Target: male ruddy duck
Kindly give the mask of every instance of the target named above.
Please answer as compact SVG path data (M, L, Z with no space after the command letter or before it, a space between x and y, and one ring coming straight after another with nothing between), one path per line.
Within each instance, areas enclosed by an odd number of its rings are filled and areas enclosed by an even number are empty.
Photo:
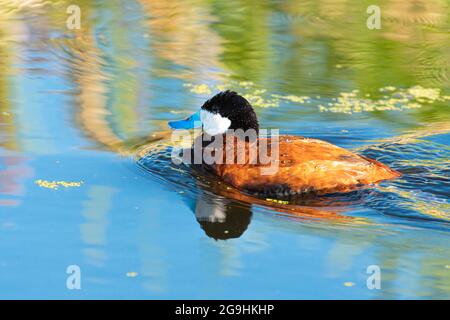
M268 166L260 162L249 162L250 148L258 148L263 142L270 146L274 143L273 138L258 136L256 141L245 141L244 153L247 155L245 163L229 163L225 161L218 163L201 163L200 167L220 177L223 181L236 188L251 194L278 196L286 196L310 193L321 194L352 191L362 187L375 184L381 181L399 177L400 173L377 161L351 152L342 148L321 140L289 135L277 136L277 144L279 157L277 170L272 174L261 174L261 169ZM245 98L232 91L225 91L216 95L204 103L199 112L183 120L169 122L169 126L174 129L189 129L201 126L204 134L214 137L223 136L231 130L253 130L259 133L259 124L252 106ZM237 143L231 149L223 143L222 152L223 160L230 156L235 159L238 157ZM194 154L194 147L190 150ZM207 147L202 143L203 148Z

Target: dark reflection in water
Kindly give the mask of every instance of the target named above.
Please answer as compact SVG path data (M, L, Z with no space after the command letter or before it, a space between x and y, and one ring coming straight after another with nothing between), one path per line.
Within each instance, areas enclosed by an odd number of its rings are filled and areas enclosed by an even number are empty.
M191 209L195 214L197 220L207 236L217 240L223 240L235 238L239 238L247 229L250 223L252 214L251 205L246 203L240 203L221 196L209 197L199 194L192 205Z
M189 206L206 235L217 240L225 240L239 237L246 231L249 226L255 206L264 207L283 217L298 220L310 220L324 219L338 223L350 222L354 219L343 214L349 207L361 201L361 191L343 195L299 197L286 200L257 198L242 193L234 188L226 186L214 177L205 177L200 173L191 179L196 179L195 189L190 191L183 191L183 201ZM158 174L147 167L148 162L143 166L153 174ZM171 187L179 189L179 180ZM169 173L167 171L163 174L166 180ZM140 165L143 165L143 161L139 160ZM190 168L185 168L189 172Z

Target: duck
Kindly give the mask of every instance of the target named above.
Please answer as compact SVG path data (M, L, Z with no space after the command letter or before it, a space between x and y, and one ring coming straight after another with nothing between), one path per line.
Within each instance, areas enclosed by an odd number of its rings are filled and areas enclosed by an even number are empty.
M401 176L399 172L376 160L352 152L343 148L322 140L300 136L288 135L267 136L262 135L256 113L249 101L234 91L227 90L218 93L204 103L199 110L187 118L168 122L169 127L175 130L183 130L196 129L202 131L189 150L191 158L212 148L212 153L220 156L213 158L224 161L208 161L202 160L191 165L198 170L214 175L226 184L250 195L279 197L305 195L325 195L335 193L344 193L375 185L383 181L397 178ZM259 150L262 146L277 147L276 158L276 171L262 174L263 170L274 164L258 159L254 160L249 156L253 149ZM256 132L255 138L236 134L236 132ZM241 152L247 156L243 161L236 161ZM231 135L231 140L226 139L225 135ZM233 158L234 161L225 161Z

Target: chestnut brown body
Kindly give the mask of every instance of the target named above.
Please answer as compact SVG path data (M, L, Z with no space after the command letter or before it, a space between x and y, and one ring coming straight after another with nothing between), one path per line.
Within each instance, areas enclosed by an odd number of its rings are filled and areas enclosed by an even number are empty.
M270 151L271 138L259 138L257 143L245 142L245 148L238 149L237 142L231 148L228 146L223 148L223 154L224 162L230 152L233 152L234 163L226 163L206 165L208 169L227 183L238 189L254 194L263 195L278 195L285 196L312 192L322 194L351 191L364 186L375 184L381 181L399 177L400 173L377 161L358 155L347 150L324 141L296 136L280 136L278 140L279 149L278 168L271 174L265 175L261 174L261 168L271 165L249 161L250 148L258 148L261 142L267 143ZM237 156L243 149L246 155L244 163L237 163ZM263 142L262 139L270 139Z

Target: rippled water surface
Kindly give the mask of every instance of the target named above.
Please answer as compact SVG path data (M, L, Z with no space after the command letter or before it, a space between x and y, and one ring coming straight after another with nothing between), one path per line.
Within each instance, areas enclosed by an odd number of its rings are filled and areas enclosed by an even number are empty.
M0 298L336 298L340 299L419 298L450 298L450 40L449 3L445 1L379 1L383 19L380 30L366 28L368 1L203 1L77 1L82 13L80 30L68 30L66 9L74 1L0 1ZM198 109L204 100L222 89L235 89L253 103L263 128L278 128L279 132L322 139L383 162L403 173L401 178L353 193L301 198L290 202L250 197L209 176L200 175L187 166L172 164L169 120L181 118ZM71 264L81 268L81 290L68 290L66 269ZM381 268L381 289L367 289L367 268L374 264Z

